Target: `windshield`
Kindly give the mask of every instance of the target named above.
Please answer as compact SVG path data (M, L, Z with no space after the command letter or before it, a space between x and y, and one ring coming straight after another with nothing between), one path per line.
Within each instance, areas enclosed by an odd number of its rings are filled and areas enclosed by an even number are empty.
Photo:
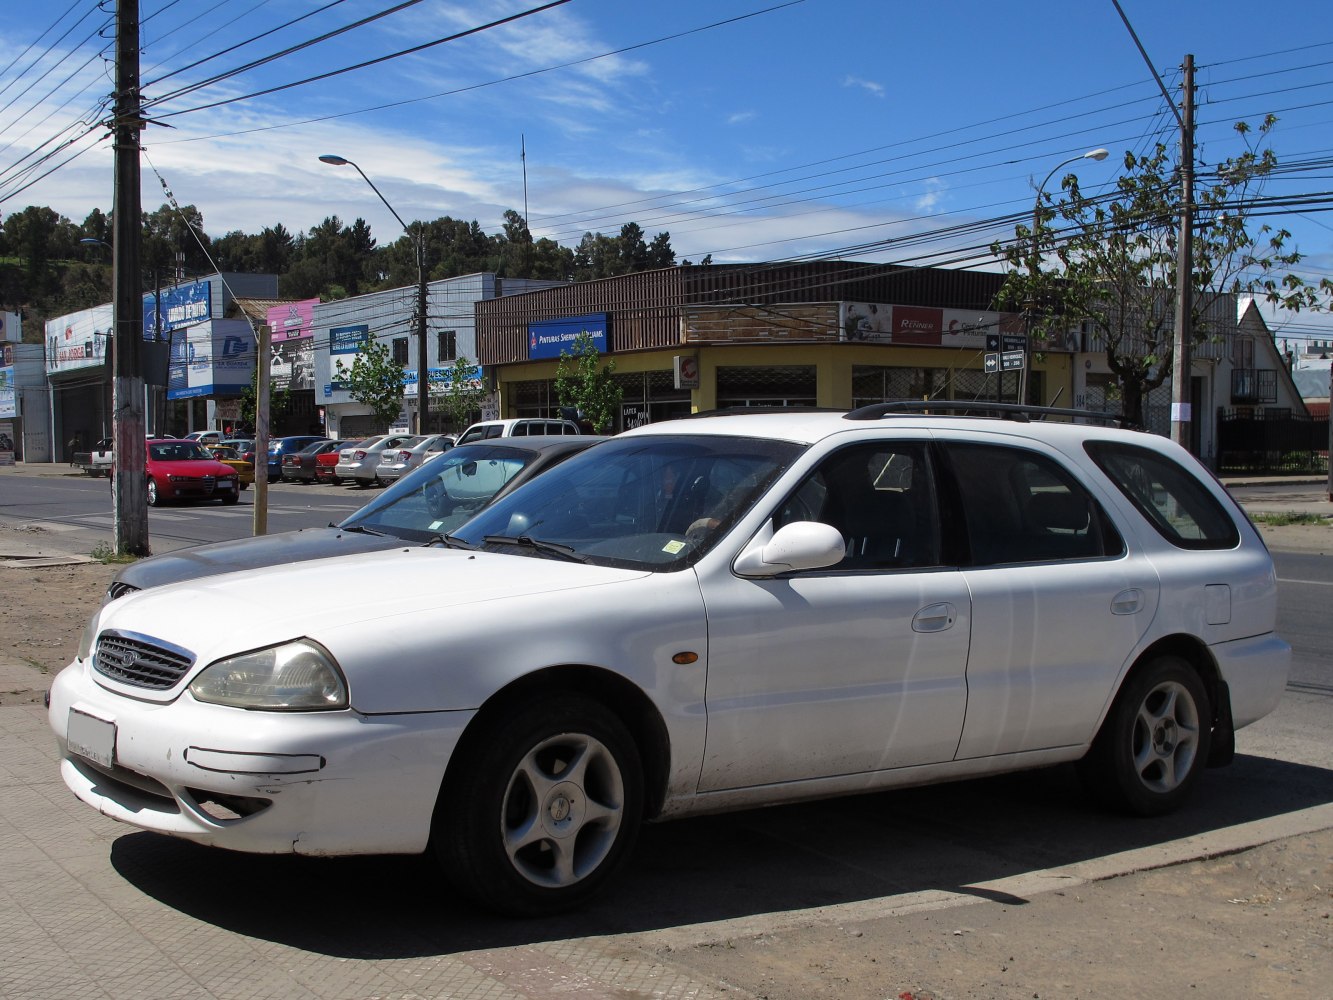
M574 457L503 497L454 533L460 539L478 547L550 558L537 542L564 546L588 563L663 571L682 569L697 560L736 522L804 449L801 445L765 439L698 435L656 435L613 439ZM444 454L451 457L470 445Z
M176 441L158 444L154 443L149 445L149 452L152 460L163 461L212 460L213 456L209 453L197 441Z
M538 460L538 452L526 449L500 448L492 444L480 443L442 453L400 479L376 499L343 521L339 526L369 528L409 540L427 541L438 535L450 533L480 510L502 489Z

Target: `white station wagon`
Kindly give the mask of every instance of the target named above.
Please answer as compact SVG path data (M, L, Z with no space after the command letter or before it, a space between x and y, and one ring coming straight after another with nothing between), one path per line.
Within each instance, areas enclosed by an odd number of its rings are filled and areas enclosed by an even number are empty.
M570 459L431 543L217 576L152 589L106 604L91 621L76 660L55 679L48 704L66 785L103 814L141 828L240 851L321 855L433 852L462 892L508 914L546 914L582 902L626 859L642 821L913 785L1073 761L1092 787L1118 809L1157 815L1182 801L1205 766L1229 762L1236 730L1273 711L1284 688L1291 648L1275 634L1276 588L1272 561L1256 530L1222 488L1187 452L1161 437L1072 421L1071 412L992 408L987 416L949 416L883 403L856 411L714 415L640 427ZM248 622L244 632L215 628L218 619Z

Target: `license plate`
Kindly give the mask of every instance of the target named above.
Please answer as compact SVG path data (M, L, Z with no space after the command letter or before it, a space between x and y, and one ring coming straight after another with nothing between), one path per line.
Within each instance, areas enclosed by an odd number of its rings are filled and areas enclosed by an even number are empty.
M76 709L70 709L67 726L67 741L69 749L73 752L105 767L113 767L116 727L114 723L91 715Z

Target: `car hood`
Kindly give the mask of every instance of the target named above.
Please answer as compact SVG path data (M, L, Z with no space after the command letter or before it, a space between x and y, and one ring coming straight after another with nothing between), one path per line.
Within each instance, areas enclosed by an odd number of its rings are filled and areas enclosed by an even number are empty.
M354 634L371 643L386 628L409 627L445 614L463 625L469 616L456 614L459 608L499 600L520 602L532 596L549 605L552 594L626 582L649 575L646 571L609 568L525 556L447 549L431 546L399 546L392 550L345 556L335 561L306 562L208 577L130 595L106 605L99 614L98 629L114 628L164 640L191 651L200 666L225 656L303 636L329 642L338 656Z
M304 529L201 545L148 558L126 566L117 573L113 585L120 584L146 589L220 574L400 547L405 544L400 538L347 531L332 527Z

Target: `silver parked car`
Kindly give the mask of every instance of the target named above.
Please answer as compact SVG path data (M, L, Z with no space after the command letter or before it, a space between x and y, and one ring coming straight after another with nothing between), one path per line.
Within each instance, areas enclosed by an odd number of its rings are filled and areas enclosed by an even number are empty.
M385 449L380 457L380 461L376 469L376 476L382 483L389 483L423 464L426 460L453 447L453 436L448 434L435 434L418 437L414 442L406 442L398 446Z
M362 486L370 486L379 482L376 472L382 454L386 449L400 447L404 442L416 440L415 436L408 434L391 434L367 439L354 446L340 450L336 474L336 478Z

